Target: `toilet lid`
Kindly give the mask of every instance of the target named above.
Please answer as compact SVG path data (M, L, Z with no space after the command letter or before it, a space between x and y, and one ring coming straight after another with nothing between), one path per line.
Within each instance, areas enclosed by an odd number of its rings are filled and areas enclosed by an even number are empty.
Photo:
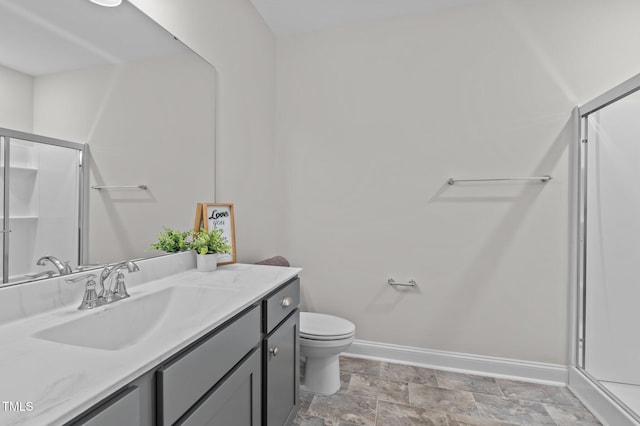
M300 336L306 338L318 340L337 339L348 337L354 334L355 330L355 325L350 321L336 316L324 314L305 312L300 312Z

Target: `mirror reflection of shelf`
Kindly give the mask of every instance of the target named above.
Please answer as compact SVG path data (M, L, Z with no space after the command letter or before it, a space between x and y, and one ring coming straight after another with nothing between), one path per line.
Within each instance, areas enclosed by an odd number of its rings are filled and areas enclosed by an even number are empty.
M11 165L9 168L11 173L15 172L17 173L34 174L38 172L38 168L31 166L17 166ZM5 167L4 166L0 166L0 172L4 172Z
M19 215L21 216L9 216L9 219L12 220L37 220L40 218L37 216L25 216ZM0 216L0 220L2 220L5 218L2 216Z

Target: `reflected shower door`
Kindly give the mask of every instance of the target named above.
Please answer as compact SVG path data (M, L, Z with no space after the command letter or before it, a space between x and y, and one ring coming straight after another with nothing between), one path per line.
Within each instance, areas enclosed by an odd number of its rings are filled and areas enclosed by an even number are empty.
M63 261L69 261L70 266L77 267L79 252L79 186L81 157L79 151L63 147L38 143L10 138L9 171L9 209L11 233L9 235L9 282L17 282L27 279L26 275L48 270L57 271L50 263L43 267L35 265L41 256L52 255Z

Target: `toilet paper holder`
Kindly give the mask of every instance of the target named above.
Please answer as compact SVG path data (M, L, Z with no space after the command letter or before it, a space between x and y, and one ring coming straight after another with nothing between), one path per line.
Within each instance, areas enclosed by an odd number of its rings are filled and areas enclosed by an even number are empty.
M396 286L413 287L417 286L417 284L415 280L411 279L406 283L402 283L398 282L395 281L394 278L389 278L387 281L388 284L392 286Z

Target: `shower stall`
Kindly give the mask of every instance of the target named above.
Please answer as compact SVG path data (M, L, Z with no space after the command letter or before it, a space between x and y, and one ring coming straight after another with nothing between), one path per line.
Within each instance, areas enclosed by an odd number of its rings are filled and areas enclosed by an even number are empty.
M574 249L576 291L574 358L570 375L570 387L586 400L587 404L611 425L640 425L640 274L640 90L640 74L595 99L577 108L575 113L576 145L575 156L575 242Z

